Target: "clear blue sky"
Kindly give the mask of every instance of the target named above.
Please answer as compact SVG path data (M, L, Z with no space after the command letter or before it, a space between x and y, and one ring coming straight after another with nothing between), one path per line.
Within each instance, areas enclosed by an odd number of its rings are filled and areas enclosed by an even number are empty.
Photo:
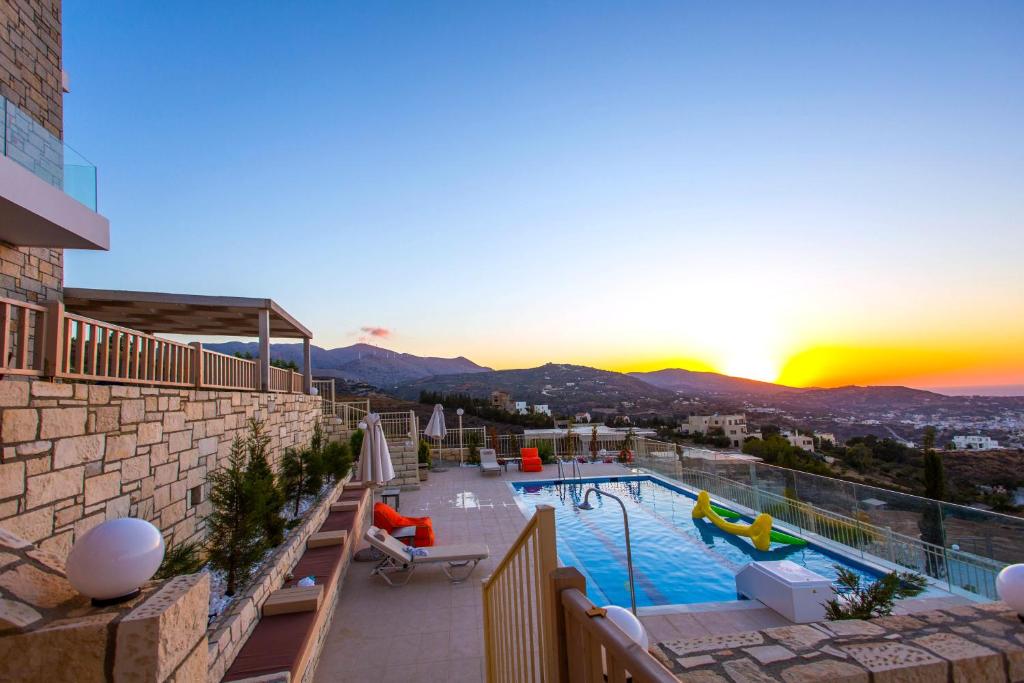
M68 253L69 285L272 297L313 329L320 346L352 344L370 325L390 330L382 345L419 354L459 355L502 368L556 360L623 369L678 365L811 382L814 368L784 373L791 358L810 349L846 349L854 376L868 349L964 348L954 328L998 322L1001 332L971 348L973 361L946 356L919 384L1024 382L1024 359L1010 357L1024 340L1019 306L1024 299L1024 2L587 3L64 2L64 56L73 91L65 97L65 139L99 167L99 203L113 230L111 253ZM975 358L1001 358L995 370Z

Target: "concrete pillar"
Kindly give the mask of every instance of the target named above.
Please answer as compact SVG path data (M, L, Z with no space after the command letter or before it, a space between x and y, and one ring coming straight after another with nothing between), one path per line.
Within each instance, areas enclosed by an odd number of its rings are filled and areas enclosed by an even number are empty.
M311 339L304 336L303 341L303 393L307 394L311 394L312 384L311 349Z
M258 324L259 330L259 359L260 389L265 392L269 391L270 385L270 313L269 309L261 309L259 312Z

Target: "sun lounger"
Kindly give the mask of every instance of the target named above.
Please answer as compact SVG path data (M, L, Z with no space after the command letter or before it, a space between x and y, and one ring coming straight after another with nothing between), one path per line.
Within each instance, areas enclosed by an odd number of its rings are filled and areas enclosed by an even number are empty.
M501 467L496 458L496 453L495 449L489 448L482 448L479 452L481 472L485 474L494 473L501 474Z
M405 545L381 529L371 525L364 538L375 548L384 553L385 557L374 569L372 573L378 575L390 585L395 586L406 585L417 566L432 564L441 564L444 572L451 582L459 583L467 579L480 561L489 557L489 548L484 544L462 544L430 547L416 550L427 554L412 555L408 552ZM400 581L393 581L390 574L400 574L405 578Z

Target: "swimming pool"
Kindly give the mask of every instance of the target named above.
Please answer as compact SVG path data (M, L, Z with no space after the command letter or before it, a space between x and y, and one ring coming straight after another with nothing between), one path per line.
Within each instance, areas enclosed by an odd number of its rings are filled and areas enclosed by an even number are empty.
M592 486L622 498L629 514L637 607L739 600L734 579L736 572L749 561L788 559L834 581L838 562L872 581L880 573L835 553L812 545L798 546L773 543L769 551L757 551L749 541L721 531L708 520L695 520L690 516L697 498L684 489L649 475L636 476L585 478L581 484L560 484L553 481L516 482L512 484L518 505L530 517L538 504L550 504L555 510L558 553L562 564L575 566L586 576L589 596L597 605L612 604L628 607L630 603L621 508L614 500L591 493L592 511L577 509L586 489Z

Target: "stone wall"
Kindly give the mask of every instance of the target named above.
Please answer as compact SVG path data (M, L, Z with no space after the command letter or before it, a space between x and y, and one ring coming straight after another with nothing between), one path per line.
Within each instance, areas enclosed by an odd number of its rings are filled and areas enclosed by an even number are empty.
M285 447L307 445L321 408L319 397L303 395L167 389L7 380L0 382L0 526L63 558L76 538L104 520L132 515L153 522L173 543L202 537L202 522L210 512L208 474L226 459L234 436L245 435L245 419L252 417L266 421L275 470Z
M0 296L8 298L36 303L63 300L63 249L16 247L0 242Z
M63 129L61 0L5 0L0 6L0 94L30 115L54 135L61 139Z

